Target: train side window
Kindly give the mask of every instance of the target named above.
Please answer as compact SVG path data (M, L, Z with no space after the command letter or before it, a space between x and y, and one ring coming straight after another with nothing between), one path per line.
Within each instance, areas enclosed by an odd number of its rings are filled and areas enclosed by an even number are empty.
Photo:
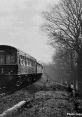
M28 67L30 64L30 60L28 58Z
M27 67L27 58L25 58L25 64Z
M35 67L35 62L33 60L33 67Z
M29 67L30 64L29 59L27 59L27 64Z
M23 66L23 57L21 55L21 63Z
M19 58L19 64L21 64L20 57Z
M34 62L32 60L32 68L34 66Z
M26 59L24 55L24 66L26 66Z
M26 66L28 66L28 59L26 57Z
M24 65L23 60L24 62L23 57L23 55L22 58L22 65Z
M34 66L36 66L36 62L34 62Z
M31 60L27 58L26 61L26 66L32 66L32 61Z
M19 55L19 63L21 66L21 55Z
M25 57L21 55L20 58L20 64L25 66Z
M19 60L20 58L20 63L18 64L22 65L22 56L20 54Z
M30 59L30 66L32 66L32 61Z
M36 62L34 62L34 67L36 67Z
M30 60L30 65L32 68L32 60Z
M35 67L35 62L33 62L33 66Z
M26 56L25 59L25 66L27 66Z
M23 56L23 64L25 67L25 56Z

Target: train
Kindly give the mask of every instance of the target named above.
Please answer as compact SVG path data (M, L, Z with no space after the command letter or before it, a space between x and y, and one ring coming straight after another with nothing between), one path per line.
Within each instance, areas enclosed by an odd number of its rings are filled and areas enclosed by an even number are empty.
M43 65L38 62L37 61L35 58L24 52L20 50L15 47L7 45L0 45L0 89L5 88L3 87L12 88L16 86L20 86L25 84L29 84L28 85L40 79L42 75L43 71Z

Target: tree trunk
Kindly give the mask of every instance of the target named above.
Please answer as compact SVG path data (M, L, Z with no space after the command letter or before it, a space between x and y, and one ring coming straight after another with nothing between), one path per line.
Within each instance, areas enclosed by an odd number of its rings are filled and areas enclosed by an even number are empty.
M78 84L78 88L81 92L82 90L82 46L80 52L78 56L77 67L77 77L78 79L77 80Z

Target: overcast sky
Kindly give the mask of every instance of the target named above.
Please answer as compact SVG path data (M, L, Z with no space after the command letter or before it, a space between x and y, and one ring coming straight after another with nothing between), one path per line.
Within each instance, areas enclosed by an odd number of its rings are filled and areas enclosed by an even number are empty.
M48 63L51 62L51 58L54 52L52 48L48 45L48 38L45 33L41 32L41 31L40 27L43 22L43 20L41 16L41 12L46 9L49 3L52 3L52 1L56 2L58 0L0 0L0 44L6 44L14 46L24 51L33 56L38 60L42 62Z

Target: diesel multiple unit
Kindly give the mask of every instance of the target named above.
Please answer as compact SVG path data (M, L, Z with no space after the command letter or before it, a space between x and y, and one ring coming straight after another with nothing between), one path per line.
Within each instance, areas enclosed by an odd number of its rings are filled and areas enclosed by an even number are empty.
M6 86L10 86L11 84L11 86L18 85L25 83L31 83L37 80L41 77L42 73L43 67L41 64L36 61L36 59L29 55L14 47L5 45L0 45L0 87Z

